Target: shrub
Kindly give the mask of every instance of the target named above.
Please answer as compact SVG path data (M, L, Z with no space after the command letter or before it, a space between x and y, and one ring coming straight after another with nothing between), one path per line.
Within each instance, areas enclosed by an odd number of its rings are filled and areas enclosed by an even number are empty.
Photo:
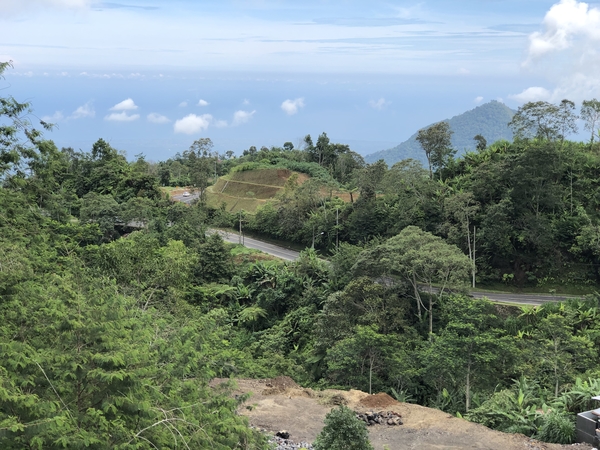
M324 422L325 426L314 442L314 450L374 450L368 439L368 432L365 423L356 418L355 413L344 405L332 410L326 417Z
M541 440L545 442L561 444L570 444L574 442L575 434L575 425L571 416L565 413L551 412L543 416L541 428L537 437Z

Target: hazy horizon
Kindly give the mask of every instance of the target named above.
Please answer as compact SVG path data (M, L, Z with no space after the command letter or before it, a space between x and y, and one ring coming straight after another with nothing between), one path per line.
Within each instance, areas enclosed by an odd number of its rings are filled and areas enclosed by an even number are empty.
M396 146L425 125L455 116L491 100L501 100L513 109L530 100L558 101L567 97L577 102L596 96L600 86L599 64L595 49L600 39L600 8L575 0L519 2L515 1L399 2L339 2L241 1L209 2L142 0L114 3L85 0L5 0L0 3L0 25L5 32L0 44L0 61L13 60L14 66L0 83L4 95L31 102L37 117L57 124L57 129L45 135L59 145L88 150L100 136L130 156L143 152L151 160L161 160L185 149L198 137L211 137L218 151L232 150L238 154L249 146L282 145L284 141L300 142L303 136L327 132L332 141L346 143L359 153L368 154Z

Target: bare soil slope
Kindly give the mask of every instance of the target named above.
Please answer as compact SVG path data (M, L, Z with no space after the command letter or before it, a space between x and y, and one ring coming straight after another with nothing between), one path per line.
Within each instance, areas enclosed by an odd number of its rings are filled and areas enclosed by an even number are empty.
M393 411L402 415L403 426L376 425L369 427L371 442L376 450L385 450L431 449L444 450L472 449L511 450L538 449L556 450L568 448L582 450L592 448L585 445L575 447L543 443L532 440L522 435L505 434L455 417L441 411L412 404L398 402L386 394L371 395L358 390L342 391L334 390L316 391L299 387L290 377L280 377L270 380L236 380L237 386L232 393L236 395L251 393L251 397L240 407L239 413L247 416L252 425L270 432L285 430L290 433L290 438L297 442L302 441L313 442L323 426L323 420L328 412L337 405L344 404L358 412ZM215 387L228 380L217 379L212 382Z

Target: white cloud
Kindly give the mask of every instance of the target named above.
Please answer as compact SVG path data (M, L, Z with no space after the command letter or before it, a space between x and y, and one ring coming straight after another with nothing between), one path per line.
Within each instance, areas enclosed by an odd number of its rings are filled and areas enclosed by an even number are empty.
M552 93L548 90L542 87L531 87L526 89L519 94L511 95L509 97L521 103L533 102L538 101L546 101L551 99Z
M152 123L159 124L165 124L171 121L167 117L163 115L156 113L151 113L147 115L147 120Z
M392 102L387 101L382 97L376 101L372 100L369 101L369 106L374 109L381 110L386 106L390 104Z
M134 110L138 109L138 107L131 98L128 98L110 108L111 111L125 111Z
M56 123L64 119L64 117L61 111L57 111L52 115L51 116L47 115L42 117L41 120L47 123Z
M104 119L108 121L129 122L139 119L140 115L138 114L133 114L131 115L126 112L128 111L123 111L119 113L112 113L106 116L105 117Z
M240 110L239 110L234 113L233 120L231 126L237 126L246 123L252 118L256 111L256 110L251 111L251 112Z
M468 69L464 68L460 68L457 72L462 75L466 75L470 74L470 71Z
M174 125L174 133L192 134L197 133L203 131L207 129L211 123L213 119L210 114L205 114L201 116L198 116L194 114L190 114L183 118L176 121Z
M213 122L213 126L214 126L217 128L224 128L228 126L227 121L223 120L216 120Z
M186 107L188 106L188 102L187 101L183 101L177 106L182 107Z
M281 104L281 108L286 114L290 115L293 115L297 113L299 109L305 107L304 98L297 98L294 100L287 99Z
M474 100L475 103L477 104L481 103L484 99L485 98L481 96L477 96Z
M561 0L560 2L552 6L545 16L543 23L545 32L535 32L529 36L529 61L551 52L563 50L571 47L581 38L600 41L600 10L596 8L590 8L588 4L574 0Z
M532 87L510 97L518 100L533 97L554 102L567 98L574 101L579 101L595 97L600 89L600 27L600 9L576 0L561 0L550 8L543 19L543 30L530 34L527 57L522 66L547 78L556 85L552 90L544 90L538 87Z
M91 118L95 117L95 111L91 103L92 102L88 102L83 105L78 107L68 118L68 119L72 119Z
M198 102L198 106L208 106L209 104L210 103L203 99L200 99Z
M246 106L250 104L250 101L248 99L244 99L242 103L242 104Z

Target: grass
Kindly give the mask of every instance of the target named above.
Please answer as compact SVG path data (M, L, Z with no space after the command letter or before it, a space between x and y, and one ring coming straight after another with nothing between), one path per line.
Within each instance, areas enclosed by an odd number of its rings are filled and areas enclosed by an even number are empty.
M246 198L236 197L225 194L212 192L213 191L209 188L206 193L206 200L208 205L215 208L219 208L224 201L227 211L232 213L236 213L242 210L249 213L253 214L256 212L257 208L265 204L268 201L264 199Z
M282 261L276 257L260 251L255 249L251 249L247 247L243 246L239 244L229 244L231 247L230 254L232 255L234 263L238 266L249 264L254 264L258 262L269 263L279 263Z

